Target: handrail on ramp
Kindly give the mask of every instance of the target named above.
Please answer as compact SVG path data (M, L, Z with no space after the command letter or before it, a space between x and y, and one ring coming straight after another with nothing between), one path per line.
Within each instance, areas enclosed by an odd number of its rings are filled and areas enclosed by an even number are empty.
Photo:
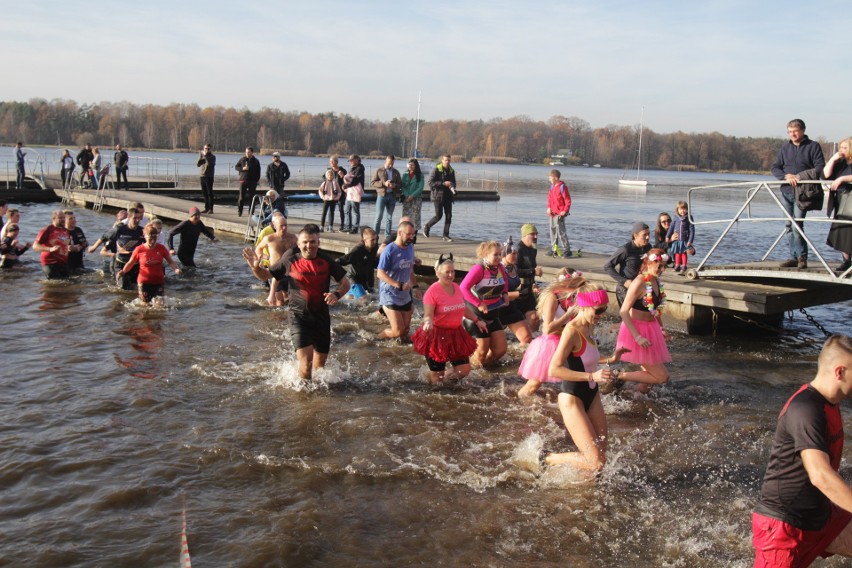
M745 277L774 278L815 281L852 285L852 267L841 273L835 273L818 249L797 222L820 223L835 223L845 225L852 225L852 220L832 219L813 211L809 217L795 218L790 215L775 190L787 182L782 181L768 180L756 182L741 182L694 187L688 190L687 201L689 208L689 219L695 226L721 224L726 225L722 232L695 268L689 269L686 273L687 278L694 279L701 277ZM714 265L708 263L717 252L722 242L728 238L733 228L741 223L768 223L784 223L782 231L762 256L759 262L764 262L785 236L794 231L799 233L809 250L818 260L819 270L809 269L805 270L772 268L740 262ZM721 191L742 191L745 190L745 200L732 218L701 220L696 219L695 213L702 210L701 206L693 207L693 201L699 202L699 197L709 192L717 193ZM775 204L783 216L777 217L766 217L753 214L753 205L759 196L768 196L771 203ZM822 184L826 182L810 181L799 181L800 184Z

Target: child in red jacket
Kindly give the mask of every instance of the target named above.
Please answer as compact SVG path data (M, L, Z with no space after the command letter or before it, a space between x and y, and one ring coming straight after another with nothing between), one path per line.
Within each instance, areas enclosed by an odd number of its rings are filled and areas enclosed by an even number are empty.
M548 197L548 204L547 213L550 218L550 229L551 249L546 256L554 256L571 257L572 253L568 239L565 224L565 217L570 213L571 199L567 186L561 179L561 172L555 169L550 171L549 178L551 185Z

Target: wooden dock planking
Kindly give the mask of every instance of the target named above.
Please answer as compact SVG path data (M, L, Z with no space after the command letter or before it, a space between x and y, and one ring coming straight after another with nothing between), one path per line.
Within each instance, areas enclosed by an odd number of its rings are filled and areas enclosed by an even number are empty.
M711 324L715 310L735 312L754 317L779 316L791 310L852 299L852 286L817 282L798 281L793 284L776 280L761 282L698 279L691 281L668 270L663 277L669 304L665 322L692 332L706 331ZM147 216L155 215L165 220L178 221L188 218L188 208L201 203L167 196L131 191L115 191L105 198L105 206L112 208L126 208L134 200L145 204ZM444 242L436 230L430 239L419 234L415 248L417 257L422 260L424 274L431 274L430 268L442 253L453 252L457 269L464 272L479 260L476 255L477 241L454 238L453 242ZM545 256L545 250L539 248L538 263L543 269L542 281L552 281L559 269L565 266L581 271L587 280L600 284L610 292L613 304L616 284L603 270L608 255L584 253L582 257L566 259ZM245 233L248 216L238 217L234 206L215 205L214 213L203 216L205 224L219 231L241 236ZM321 234L321 248L335 253L344 254L360 242L360 235L334 232ZM95 192L91 190L72 191L73 201L90 208L95 201ZM291 232L296 232L306 223L318 223L317 219L300 218L291 216L289 222Z

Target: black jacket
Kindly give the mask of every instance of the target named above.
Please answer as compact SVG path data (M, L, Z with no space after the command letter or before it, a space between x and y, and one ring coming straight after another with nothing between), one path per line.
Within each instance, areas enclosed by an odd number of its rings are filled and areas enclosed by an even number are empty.
M256 185L259 181L261 176L261 170L260 163L256 157L252 156L250 159L244 156L236 164L235 168L239 173L239 177L240 181ZM242 170L247 163L249 168L247 171Z
M274 161L268 164L266 170L266 179L269 188L274 188L284 187L285 183L290 177L291 174L286 162L280 161L278 166L276 166Z

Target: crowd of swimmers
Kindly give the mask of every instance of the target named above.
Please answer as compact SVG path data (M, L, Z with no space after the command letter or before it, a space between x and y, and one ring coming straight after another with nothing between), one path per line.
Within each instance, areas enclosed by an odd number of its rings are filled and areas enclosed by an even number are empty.
M579 272L565 266L550 283L541 282L543 271L537 263L538 227L529 223L520 226L519 238L510 237L504 242L486 241L477 245L477 261L458 282L453 253L444 251L433 265L435 282L424 289L414 269L421 263L414 253L417 233L413 219L405 215L381 242L374 226L361 228L361 243L337 260L319 248L323 227L310 222L293 235L283 214L274 213L271 225L253 247L245 248L242 255L255 277L270 284L268 303L276 307L289 300L289 324L301 379L310 380L315 370L325 366L332 342L330 308L345 298L369 301L374 297L386 323L375 338L410 343L414 351L425 358L428 382L437 386L464 378L474 368L495 366L507 352L507 332L512 333L525 351L518 373L526 382L518 392L520 398L530 397L544 385L555 391L564 423L578 451L542 454L543 464L569 464L594 475L605 464L607 432L599 385L634 383L641 393L670 380L665 364L671 361L661 320L667 302L661 278L670 258L664 249L650 246L650 229L643 222L635 225L631 239L606 266L616 277L622 324L611 356L600 354L595 329L609 306L609 294L599 285L589 281ZM412 333L414 304L422 300L423 319Z
M50 280L65 279L85 272L84 255L98 253L103 260L103 273L123 289L137 291L141 303L163 305L165 278L164 266L169 265L178 275L182 271L172 257L176 255L184 268L195 268L194 257L199 237L205 234L212 242L219 242L212 230L202 223L201 213L197 207L190 207L188 217L166 233L160 218L146 219L144 215L144 205L138 202L132 203L128 209L117 211L113 225L100 238L90 245L84 232L77 224L75 212L70 209L52 211L50 224L41 229L32 243L19 241L21 213L16 209L9 209L5 202L0 201L0 221L2 228L0 255L0 268L14 268L20 264L20 256L31 248L40 254L40 264L45 277ZM175 248L175 238L180 240ZM3 218L8 214L8 222Z

